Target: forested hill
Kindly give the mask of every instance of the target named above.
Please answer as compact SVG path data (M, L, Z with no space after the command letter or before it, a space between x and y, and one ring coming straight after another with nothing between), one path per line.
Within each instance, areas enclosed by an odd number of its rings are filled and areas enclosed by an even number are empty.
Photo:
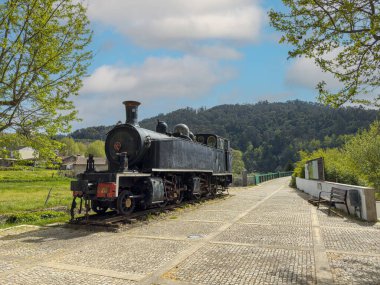
M367 128L379 115L378 111L350 107L334 109L315 103L309 103L297 100L284 103L275 103L261 102L256 104L234 105L221 105L208 109L202 108L197 110L189 108L178 110L165 115L161 114L155 117L141 121L140 126L154 130L158 118L167 122L170 130L178 123L186 123L194 134L206 132L214 133L230 139L233 148L241 150L244 154L244 160L249 171L271 171L289 168L298 158L298 150L304 150L311 151L320 147L333 147L342 145L345 139L342 135L355 133L359 129ZM71 134L74 139L104 139L106 132L112 127L95 127L78 130Z

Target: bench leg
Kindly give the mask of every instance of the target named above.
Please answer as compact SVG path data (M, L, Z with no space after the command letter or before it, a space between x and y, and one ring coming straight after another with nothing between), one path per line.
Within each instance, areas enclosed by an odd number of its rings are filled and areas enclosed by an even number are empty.
M348 215L350 215L350 213L347 203L346 204L345 203Z
M321 202L321 198L320 196L317 204L317 208L318 210Z

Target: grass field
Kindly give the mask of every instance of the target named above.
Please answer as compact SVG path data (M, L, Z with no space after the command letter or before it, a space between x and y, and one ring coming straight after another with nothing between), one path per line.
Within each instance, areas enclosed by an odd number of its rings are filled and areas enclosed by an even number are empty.
M63 178L58 175L58 171L56 170L42 170L38 169L34 170L30 169L31 170L13 170L1 171L0 169L0 183L7 182L22 182L45 181L53 181L62 180Z
M51 210L46 212L46 209L60 207L64 206L68 208L71 204L72 196L70 189L70 183L71 179L59 176L57 171L49 170L28 171L19 170L21 171L0 171L0 217L1 215L0 227L4 227L21 223L32 224L44 224L59 221L69 220L69 216L67 212L57 211ZM45 201L51 188L49 199L45 206Z

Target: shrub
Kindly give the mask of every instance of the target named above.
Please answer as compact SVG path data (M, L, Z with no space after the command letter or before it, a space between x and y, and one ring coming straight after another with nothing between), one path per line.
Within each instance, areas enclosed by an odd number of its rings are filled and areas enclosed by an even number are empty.
M365 130L352 137L345 143L343 147L339 149L335 148L331 149L319 149L311 153L307 153L302 151L300 153L301 160L297 162L291 182L291 186L295 186L295 177L299 177L304 178L305 166L306 161L320 157L324 157L325 171L325 180L335 182L347 184L376 187L376 189L380 189L380 122L376 121L371 125L369 131Z
M359 133L351 140L344 146L345 153L349 160L353 168L354 168L360 173L361 179L377 189L380 190L380 122L376 121L370 126L369 131L365 130Z

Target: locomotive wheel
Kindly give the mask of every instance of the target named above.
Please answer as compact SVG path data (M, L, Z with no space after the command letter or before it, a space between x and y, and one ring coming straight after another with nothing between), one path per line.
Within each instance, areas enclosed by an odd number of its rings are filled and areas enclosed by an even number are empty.
M132 192L128 191L122 191L118 197L117 203L117 207L118 213L124 215L128 215L132 213L136 205L136 203L134 199L129 197L133 195Z
M211 185L209 195L210 193L210 196L214 198L216 196L217 192L217 186L215 185Z
M182 203L183 199L184 201L184 195L185 197L184 192L185 191L180 191L179 198L178 196L174 203L178 205L178 204Z
M95 213L99 214L103 214L107 211L108 207L107 203L106 202L102 202L97 200L92 200L91 203L91 208Z

